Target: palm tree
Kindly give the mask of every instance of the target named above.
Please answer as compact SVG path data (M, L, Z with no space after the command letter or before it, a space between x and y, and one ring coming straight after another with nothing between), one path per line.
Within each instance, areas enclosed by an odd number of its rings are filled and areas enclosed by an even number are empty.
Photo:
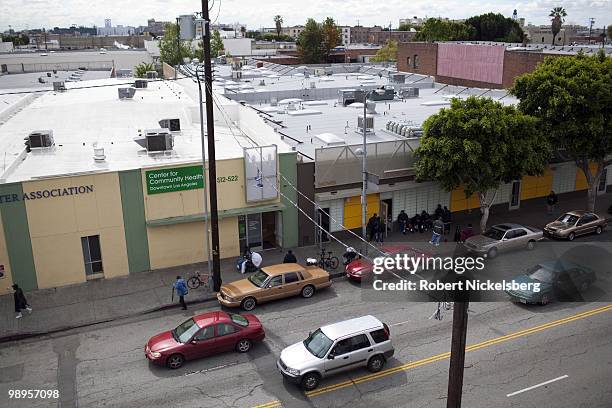
M241 26L240 30L241 32L242 38L246 38L246 28L245 26Z
M563 21L564 23L564 18L568 15L563 7L556 7L551 10L549 15L552 19L551 29L553 36L552 45L555 45L555 41L556 35L560 32Z
M280 36L282 29L283 20L282 16L278 15L277 14L274 18L275 26L277 34L277 37L281 37Z

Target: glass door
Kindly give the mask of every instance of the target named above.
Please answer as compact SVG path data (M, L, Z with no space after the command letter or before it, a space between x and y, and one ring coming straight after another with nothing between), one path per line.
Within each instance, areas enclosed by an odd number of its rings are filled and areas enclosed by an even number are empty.
M520 207L520 193L521 181L517 180L512 182L511 194L509 204L509 208L510 210L517 209Z

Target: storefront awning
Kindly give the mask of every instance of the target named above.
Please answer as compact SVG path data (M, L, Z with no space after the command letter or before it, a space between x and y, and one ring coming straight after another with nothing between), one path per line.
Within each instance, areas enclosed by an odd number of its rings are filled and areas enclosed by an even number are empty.
M279 211L285 210L286 205L279 203L266 205L219 211L219 219L249 214ZM203 221L209 218L209 214L200 213L191 215L165 218L152 220L148 220L145 224L149 227L153 227Z

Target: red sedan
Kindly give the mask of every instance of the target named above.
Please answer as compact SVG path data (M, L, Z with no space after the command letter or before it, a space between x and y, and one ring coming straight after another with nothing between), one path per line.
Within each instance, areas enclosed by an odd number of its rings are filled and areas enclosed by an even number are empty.
M261 323L256 316L249 314L240 315L218 311L201 314L190 318L174 329L164 332L153 337L148 341L145 347L145 356L155 364L165 365L173 369L181 367L184 361L195 359L232 350L245 353L250 350L254 342L264 340L265 333Z
M372 274L374 264L367 259L362 258L358 258L348 264L345 269L346 275L349 279L360 282ZM406 254L413 257L420 256L428 257L429 255L422 251L414 248L408 245L400 244L390 244L381 246L379 254L370 254L375 257L383 256L387 257L397 254Z

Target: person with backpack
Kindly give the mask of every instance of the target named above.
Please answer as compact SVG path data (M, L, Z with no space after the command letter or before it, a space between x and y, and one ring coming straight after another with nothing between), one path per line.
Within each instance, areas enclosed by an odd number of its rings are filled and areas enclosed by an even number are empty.
M184 298L188 293L188 289L186 283L186 282L181 276L177 276L175 281L173 285L173 289L177 292L177 294L179 297L179 302L182 308L182 310L187 310L187 307Z
M407 214L406 214L404 210L401 210L397 218L399 229L402 234L406 235L407 227L409 222L409 218Z

